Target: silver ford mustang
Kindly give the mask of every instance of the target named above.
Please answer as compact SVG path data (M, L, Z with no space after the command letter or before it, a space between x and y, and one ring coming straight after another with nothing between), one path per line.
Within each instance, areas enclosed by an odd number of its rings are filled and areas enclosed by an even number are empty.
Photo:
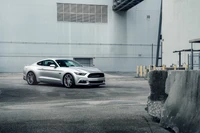
M23 79L26 80L29 85L34 85L40 83L38 82L56 83L63 84L65 87L70 88L79 85L95 86L104 85L105 83L105 78L104 73L99 70L99 69L92 67L83 67L82 65L75 61L66 59L55 59L51 58L53 59L47 59L41 60L29 66L25 66L23 72Z

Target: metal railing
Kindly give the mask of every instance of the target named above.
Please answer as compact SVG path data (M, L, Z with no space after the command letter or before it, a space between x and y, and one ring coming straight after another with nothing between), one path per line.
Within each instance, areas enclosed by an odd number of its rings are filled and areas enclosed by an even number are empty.
M166 67L166 65L161 66L163 67L149 66L137 66L136 71L136 77L139 78L147 78L148 77L148 73L151 71L158 70L164 70L168 71L173 70L183 70L184 71L189 69L188 65L186 65L182 67L178 67L175 65L172 67Z

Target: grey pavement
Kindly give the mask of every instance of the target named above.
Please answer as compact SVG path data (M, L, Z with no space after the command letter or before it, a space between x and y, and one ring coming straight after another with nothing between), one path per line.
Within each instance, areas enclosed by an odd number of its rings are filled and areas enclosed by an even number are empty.
M153 122L151 118L144 109L146 106L149 89L148 82L143 79L134 78L134 75L127 73L106 73L106 85L98 87L84 87L80 86L70 89L65 88L61 85L49 84L42 84L31 86L26 83L22 78L22 73L0 73L0 133L167 133L170 132L160 127L158 123Z

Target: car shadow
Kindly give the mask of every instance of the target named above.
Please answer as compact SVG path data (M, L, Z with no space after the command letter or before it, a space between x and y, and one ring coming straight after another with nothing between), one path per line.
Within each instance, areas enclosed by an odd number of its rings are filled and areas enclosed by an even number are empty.
M105 88L107 86L103 85L101 86L76 86L71 89L92 89Z
M52 87L56 87L70 89L92 89L105 88L106 86L105 85L99 86L82 86L78 85L80 86L75 86L71 88L67 88L63 85L59 84L45 83L40 83L36 86L41 86Z
M47 83L40 83L35 86L43 86L56 87L65 87L63 85L59 84Z

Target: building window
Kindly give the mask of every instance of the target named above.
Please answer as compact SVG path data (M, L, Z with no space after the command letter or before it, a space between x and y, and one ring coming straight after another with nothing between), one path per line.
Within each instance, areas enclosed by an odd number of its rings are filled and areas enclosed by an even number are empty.
M108 21L108 6L106 5L95 5L77 4L61 3L57 3L57 21L72 22L92 23L107 23Z

